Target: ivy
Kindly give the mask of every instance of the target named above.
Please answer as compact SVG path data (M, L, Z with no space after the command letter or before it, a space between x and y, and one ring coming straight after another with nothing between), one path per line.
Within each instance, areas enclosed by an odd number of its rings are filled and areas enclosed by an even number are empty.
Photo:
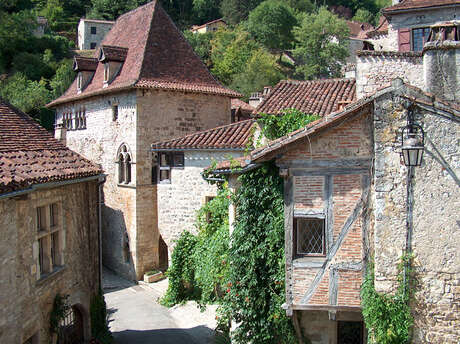
M401 259L401 263L399 267L400 272L398 278L399 284L395 295L381 294L376 291L374 283L374 265L372 261L369 265L367 274L361 288L361 295L364 321L369 332L368 342L371 344L406 344L410 343L411 337L411 331L414 321L410 309L411 292L414 282L410 268L411 264L412 256L406 254ZM407 268L406 272L402 271L405 265Z
M91 329L92 337L102 344L109 344L113 342L113 338L108 325L108 321L107 308L104 296L101 290L91 298L90 308L91 324Z
M240 176L241 185L235 197L238 212L234 231L232 235L229 256L230 267L226 293L219 310L221 324L227 324L230 319L239 325L232 334L233 340L237 343L295 343L295 338L292 325L281 306L284 301L285 284L284 263L284 222L283 183L274 164L268 163L257 169Z
M280 115L264 114L260 114L258 121L262 128L262 134L270 140L276 139L280 137L284 136L300 128L304 127L311 122L318 120L320 116L312 114L306 114L296 109L284 109Z
M71 308L68 303L68 299L69 295L64 295L57 294L54 299L53 306L50 316L50 332L58 334L60 322L64 319Z

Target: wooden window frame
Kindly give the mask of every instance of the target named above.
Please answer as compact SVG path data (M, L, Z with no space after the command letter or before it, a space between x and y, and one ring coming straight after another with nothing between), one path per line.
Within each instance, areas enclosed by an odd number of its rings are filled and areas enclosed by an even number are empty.
M158 151L158 157L156 162L157 174L157 181L156 179L157 184L171 184L172 176L171 172L173 168L177 169L181 169L185 168L185 156L183 151ZM162 155L168 156L167 160L169 164L162 165ZM162 179L162 171L167 171L169 178ZM153 178L153 172L152 170L152 180Z
M320 257L324 258L327 254L326 235L326 229L327 231L326 225L327 225L325 216L294 216L293 221L293 258L312 257ZM299 228L298 227L298 223L300 219L313 220L319 220L323 221L322 240L322 253L298 253L298 232Z

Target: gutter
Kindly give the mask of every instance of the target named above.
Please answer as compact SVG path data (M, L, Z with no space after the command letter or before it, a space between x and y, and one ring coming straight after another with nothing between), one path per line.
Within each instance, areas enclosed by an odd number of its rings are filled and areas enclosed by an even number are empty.
M106 176L105 175L99 179L98 186L98 229L97 227L98 233L98 240L99 270L98 275L99 283L99 290L102 291L102 207L104 204L102 194L103 183L104 184L106 180Z
M153 152L168 152L189 151L211 151L209 152L218 151L244 151L247 149L245 148L151 148L152 153Z
M385 11L384 9L381 13L386 17L391 16L396 14L400 14L407 13L424 11L434 9L454 8L458 6L458 4L448 4L444 5L438 5L428 6L416 8L398 9Z
M26 189L11 192L2 194L0 194L0 199L4 199L23 195L28 194L35 191L43 189L53 188L61 186L90 181L102 178L105 180L106 174L98 174L98 175L82 178L62 181L45 183L33 185Z
M255 169L261 166L261 164L259 163L251 163L243 168L229 169L215 171L216 174L228 175L233 174L243 174L250 171Z

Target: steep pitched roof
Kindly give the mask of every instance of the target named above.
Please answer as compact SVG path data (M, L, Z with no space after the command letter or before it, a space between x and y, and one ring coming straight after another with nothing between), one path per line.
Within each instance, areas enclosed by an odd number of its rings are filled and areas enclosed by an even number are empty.
M192 134L179 138L152 144L152 150L212 150L216 149L237 150L242 150L246 149L252 137L253 133L252 129L256 121L251 119L211 129Z
M0 193L26 188L32 185L55 181L69 180L102 174L101 168L67 148L27 115L0 99L0 135L2 139L0 143Z
M340 107L341 103L347 103L356 100L356 83L355 79L323 79L325 80L303 81L295 81L291 80L279 82L265 99L256 109L253 113L263 113L278 114L283 110L289 108L294 108L303 112L316 114L323 116L338 110Z
M395 12L413 10L417 10L426 8L437 7L449 6L456 5L460 5L460 2L457 0L403 0L398 4L385 8L382 11L383 14L390 14Z
M215 94L234 97L240 97L239 93L224 87L211 75L207 68L161 6L158 0L149 3L119 17L102 42L100 46L116 47L119 51L121 47L127 51L126 57L119 73L107 87L103 88L104 72L104 65L100 62L91 81L79 95L76 80L63 95L49 104L49 108L62 103L100 94L131 88L153 88ZM93 57L99 57L99 49Z

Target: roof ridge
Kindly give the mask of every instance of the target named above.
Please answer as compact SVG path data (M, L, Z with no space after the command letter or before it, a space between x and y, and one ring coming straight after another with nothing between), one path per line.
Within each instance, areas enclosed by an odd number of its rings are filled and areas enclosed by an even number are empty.
M328 82L341 81L356 80L356 78L327 78L325 79L303 80L299 80L291 79L280 80L279 83L286 83L294 84L311 83Z
M153 2L154 4L155 8L158 1L159 0L153 0L132 10L125 13L124 13L118 17L115 21L115 22L119 20L119 19L124 17L127 16L131 15L138 11L139 11L145 7L151 6Z

